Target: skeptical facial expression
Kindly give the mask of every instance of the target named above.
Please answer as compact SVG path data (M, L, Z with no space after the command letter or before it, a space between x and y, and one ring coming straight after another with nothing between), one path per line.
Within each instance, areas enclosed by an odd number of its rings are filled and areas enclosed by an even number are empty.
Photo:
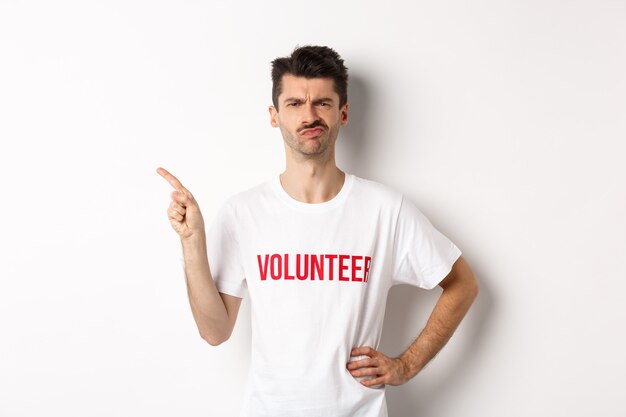
M340 126L347 124L347 117L348 103L339 109L339 96L334 90L334 80L330 78L309 78L299 77L289 74L284 74L282 81L282 91L278 98L278 110L273 105L269 108L272 126L280 128L285 143L294 152L302 156L311 158L322 155L334 154L334 146Z

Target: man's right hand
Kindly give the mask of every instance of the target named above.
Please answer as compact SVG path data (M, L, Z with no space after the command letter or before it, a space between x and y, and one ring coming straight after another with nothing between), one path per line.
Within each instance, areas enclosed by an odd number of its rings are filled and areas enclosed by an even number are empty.
M205 228L203 218L199 206L191 193L181 184L179 180L163 168L159 167L156 172L166 179L172 186L176 190L171 193L172 201L169 206L167 211L168 217L173 228L179 235L182 241L193 237L204 236Z

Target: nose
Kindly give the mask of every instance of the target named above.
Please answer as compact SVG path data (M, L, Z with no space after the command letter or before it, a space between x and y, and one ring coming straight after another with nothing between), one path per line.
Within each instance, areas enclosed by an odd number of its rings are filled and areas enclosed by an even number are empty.
M309 125L319 119L316 108L310 101L309 101L302 106L302 124L305 125Z

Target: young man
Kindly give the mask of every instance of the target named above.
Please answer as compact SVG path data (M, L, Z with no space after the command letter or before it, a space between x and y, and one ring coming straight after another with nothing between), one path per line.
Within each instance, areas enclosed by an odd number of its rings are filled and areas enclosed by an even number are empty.
M281 129L286 153L286 170L265 182L234 195L223 204L206 236L201 212L191 193L173 176L161 167L157 171L175 188L168 211L169 220L181 239L190 305L201 336L213 346L228 340L234 327L242 297L250 296L252 320L252 358L241 416L351 416L386 417L385 385L402 385L416 375L448 341L477 295L478 287L472 271L459 250L449 239L435 229L424 215L402 193L382 184L344 172L335 165L335 144L340 127L348 123L347 70L338 54L328 47L308 46L295 49L290 57L273 60L273 105L269 107L271 125ZM378 351L388 289L402 283L430 289L438 285L444 289L423 331L405 352L395 358Z

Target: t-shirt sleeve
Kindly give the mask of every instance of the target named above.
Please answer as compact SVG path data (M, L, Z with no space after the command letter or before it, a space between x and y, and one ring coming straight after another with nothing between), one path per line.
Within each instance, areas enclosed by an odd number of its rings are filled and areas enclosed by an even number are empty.
M402 195L395 231L393 250L393 270L392 285L407 284L426 289L432 289L442 281L451 270L454 263L461 254L460 249L444 235L436 229L420 210L409 200Z
M242 298L246 297L247 291L247 286L240 254L236 220L234 211L230 204L226 201L220 208L214 218L207 232L207 253L210 271L216 286L219 292Z

